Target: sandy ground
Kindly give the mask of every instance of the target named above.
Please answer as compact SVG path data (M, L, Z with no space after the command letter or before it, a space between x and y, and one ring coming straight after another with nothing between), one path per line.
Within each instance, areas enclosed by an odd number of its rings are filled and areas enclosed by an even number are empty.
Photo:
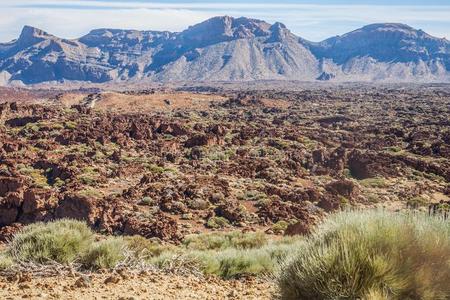
M97 274L89 276L79 275L51 277L33 277L28 275L4 277L0 277L0 299L75 299L79 300L98 299L135 300L146 299L243 299L273 299L275 294L275 287L273 283L254 279L236 280L222 280L214 277L202 278L191 275L172 275L144 272L134 274L125 272L120 274Z

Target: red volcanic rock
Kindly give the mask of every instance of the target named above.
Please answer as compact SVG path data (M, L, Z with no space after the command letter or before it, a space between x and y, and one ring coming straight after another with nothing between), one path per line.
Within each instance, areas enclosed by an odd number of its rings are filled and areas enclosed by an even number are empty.
M223 144L223 140L214 135L199 134L201 135L196 135L190 138L185 142L184 146L188 148L191 148L197 146L210 146Z
M14 207L0 207L0 226L10 225L16 221L18 214L18 208Z
M281 220L287 220L295 218L301 220L308 220L310 216L310 212L308 210L304 205L296 203L283 202L276 200L264 204L260 207L257 213L265 222L270 221L275 223Z
M288 225L288 226L286 229L284 234L287 236L302 235L308 235L311 233L312 229L312 224L309 223L304 221L299 221L299 222L292 224Z
M139 220L134 218L130 218L124 223L123 233L129 235L140 235L149 238L156 237L162 240L179 240L180 237L177 231L177 221L163 214L158 214L153 216L153 221L149 220Z
M340 209L341 205L341 203L339 199L336 197L331 195L327 197L326 196L321 199L317 205L317 206L321 208L327 212L331 212Z
M217 124L210 126L208 129L208 131L216 135L223 136L225 136L227 133L227 128L219 124Z
M19 151L21 148L22 150L23 145L19 143L15 142L4 142L2 146L3 150L8 153L13 153Z
M54 196L50 190L40 189L30 189L24 192L21 214L18 220L22 223L27 223L46 220L51 218L53 211L57 204L57 200Z
M358 150L354 150L349 154L348 159L348 167L352 175L358 179L364 179L379 176L388 175L385 173L392 173L394 170L393 165L393 161L385 157L379 156L366 152L362 152Z
M215 210L216 215L222 217L226 218L228 220L232 223L236 223L238 222L245 221L246 217L246 212L245 208L238 203L233 201L234 202L229 202L219 205Z
M325 162L325 160L326 154L324 149L317 149L312 152L313 162L316 163L321 163Z
M12 192L16 192L21 189L23 188L23 182L24 181L19 178L4 177L0 177L0 197L4 197L7 193Z
M23 202L24 194L23 196L23 191L19 191L17 192L11 192L6 195L3 200L3 203L7 205L8 206L16 207L20 207Z
M328 158L326 163L326 167L330 169L333 172L339 172L343 170L345 166L345 162L347 153L345 148L339 147L332 152L331 152Z
M325 189L330 193L334 195L339 195L345 197L349 199L353 199L357 196L359 191L357 187L352 181L348 180L338 180L332 182L325 186Z
M10 225L0 228L0 242L8 242L12 240L13 236L23 228L23 225L19 223L14 223Z
M67 194L64 198L59 204L56 210L56 218L69 218L79 220L86 221L89 225L94 226L102 213L102 201L99 199L85 196L77 194Z
M174 136L178 136L185 135L189 132L181 125L176 123L164 123L160 125L156 131L159 133L164 134L168 134Z
M17 220L19 213L19 208L22 203L23 199L23 188L24 190L23 182L20 178L0 177L0 226L8 225L13 223Z
M279 196L281 200L285 201L289 201L299 203L305 201L315 202L319 200L321 195L317 189L311 188L303 189L295 188L297 189L284 188L274 185L267 185L265 191L266 195L274 195Z
M146 124L142 124L134 122L131 125L130 133L130 137L137 140L151 139L153 136L153 134L151 128Z

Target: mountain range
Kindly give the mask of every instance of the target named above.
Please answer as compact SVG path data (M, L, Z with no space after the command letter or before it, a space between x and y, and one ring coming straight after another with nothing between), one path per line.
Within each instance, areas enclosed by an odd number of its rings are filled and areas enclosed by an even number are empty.
M312 42L295 35L281 23L270 24L261 20L224 16L210 19L180 32L97 29L78 39L66 39L57 37L37 28L25 26L18 39L5 43L0 43L0 85L12 85L66 82L88 82L99 83L125 81L135 82L204 81L241 81L264 80L336 81L397 82L450 82L450 41L435 37L406 25L394 23L372 24L340 36L333 37L320 42Z

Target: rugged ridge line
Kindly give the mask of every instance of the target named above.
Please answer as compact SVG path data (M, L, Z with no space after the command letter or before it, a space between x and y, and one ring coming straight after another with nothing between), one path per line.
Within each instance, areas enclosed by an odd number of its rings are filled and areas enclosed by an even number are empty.
M415 82L450 82L450 42L430 35L403 24L386 23L369 25L346 34L330 38L318 43L310 42L295 35L281 23L270 24L261 20L224 16L210 19L178 33L169 32L110 29L97 29L78 39L72 40L62 39L30 26L25 26L19 38L8 43L0 43L0 85L15 84L36 84L46 82L59 82L82 81L97 83L121 81L240 81L263 80L297 80L308 81L321 80L344 81Z

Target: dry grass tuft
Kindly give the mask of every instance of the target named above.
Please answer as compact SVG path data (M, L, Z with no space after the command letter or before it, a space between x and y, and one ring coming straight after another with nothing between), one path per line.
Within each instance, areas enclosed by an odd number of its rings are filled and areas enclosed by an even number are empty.
M342 212L330 217L307 242L296 250L297 254L283 264L278 280L283 299L449 299L450 293L450 225L448 221L423 215L404 214L379 211L368 211L364 212Z

